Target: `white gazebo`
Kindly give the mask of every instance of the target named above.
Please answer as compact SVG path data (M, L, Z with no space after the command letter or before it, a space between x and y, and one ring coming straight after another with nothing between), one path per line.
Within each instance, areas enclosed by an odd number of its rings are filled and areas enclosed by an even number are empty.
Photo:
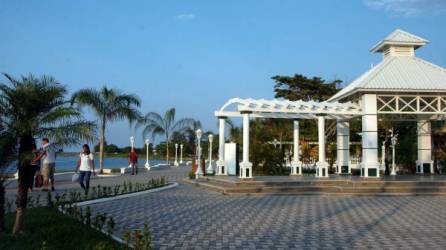
M417 122L418 150L417 173L434 172L433 168L431 138L431 120L444 120L446 113L446 69L423 60L415 56L415 51L429 42L424 39L401 30L396 30L374 46L370 52L383 54L383 60L377 65L373 67L335 95L325 102L314 102L278 100L231 99L215 114L219 119L219 159L217 163L217 175L227 175L224 159L224 126L226 117L243 117L243 157L240 166L240 178L252 178L252 165L249 160L249 118L285 118L293 120L294 126L294 148L291 175L298 175L302 173L302 165L299 159L299 119L318 119L318 129L319 158L316 167L316 177L328 177L328 165L325 159L325 119L335 119L337 123L337 173L350 173L349 154L349 119L362 116L362 152L361 177L379 177L380 164L378 160L378 119L397 119Z

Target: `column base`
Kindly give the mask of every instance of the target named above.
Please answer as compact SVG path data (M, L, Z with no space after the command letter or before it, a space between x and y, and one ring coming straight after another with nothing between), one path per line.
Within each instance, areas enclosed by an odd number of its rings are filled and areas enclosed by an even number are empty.
M179 165L178 161L175 161L174 164L174 166L178 167Z
M349 163L337 163L336 168L336 173L339 174L351 174L351 169Z
M210 175L214 174L214 171L212 165L212 161L210 161L208 167L206 169L206 174L210 174Z
M252 178L252 163L250 162L241 162L240 165L240 173L239 178L245 179Z
M149 163L146 163L144 166L147 171L150 171L151 168Z
M290 175L302 175L302 162L298 161L292 161L291 164L291 171Z
M326 162L317 162L316 165L316 177L319 178L328 177L328 170L329 164Z
M431 160L424 161L422 160L417 160L416 163L416 173L419 174L426 174L424 173L434 174L434 162Z
M195 172L195 178L197 179L202 176L203 176L203 173L201 163L198 162L197 165L197 170Z
M219 160L218 162L217 160L217 164L216 175L227 175L226 167L225 166L225 162L221 160Z
M365 162L361 163L361 177L366 177L379 178L380 176L380 163L376 162L377 163L363 163Z

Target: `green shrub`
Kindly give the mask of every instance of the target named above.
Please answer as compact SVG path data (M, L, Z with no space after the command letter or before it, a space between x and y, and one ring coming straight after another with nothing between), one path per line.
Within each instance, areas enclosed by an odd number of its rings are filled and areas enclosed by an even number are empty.
M194 172L192 171L190 172L189 173L189 178L191 179L195 179L195 177L196 177Z

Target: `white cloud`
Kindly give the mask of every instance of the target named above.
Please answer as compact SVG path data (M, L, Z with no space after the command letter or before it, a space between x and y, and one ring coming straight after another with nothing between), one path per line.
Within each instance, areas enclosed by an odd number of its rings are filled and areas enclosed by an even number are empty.
M191 13L187 13L189 14L180 14L176 16L177 19L183 21L187 21L192 20L196 18L196 15Z
M400 16L411 17L419 16L424 15L438 15L446 13L446 0L363 0L366 6L376 9L381 9L392 14Z

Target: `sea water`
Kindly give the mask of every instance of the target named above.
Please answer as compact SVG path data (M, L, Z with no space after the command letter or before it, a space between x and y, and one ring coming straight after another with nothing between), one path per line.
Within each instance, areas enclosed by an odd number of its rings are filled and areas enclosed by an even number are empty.
M79 157L73 156L56 156L56 172L61 172L74 171L76 167ZM129 165L128 158L120 157L106 157L104 160L104 168L117 168L126 167ZM149 160L149 163L152 167L159 164L164 164L167 162L164 160ZM95 155L95 159L94 160L96 169L99 169L99 157ZM145 161L140 159L138 163L138 167L144 167ZM15 172L16 167L13 165L5 172Z

